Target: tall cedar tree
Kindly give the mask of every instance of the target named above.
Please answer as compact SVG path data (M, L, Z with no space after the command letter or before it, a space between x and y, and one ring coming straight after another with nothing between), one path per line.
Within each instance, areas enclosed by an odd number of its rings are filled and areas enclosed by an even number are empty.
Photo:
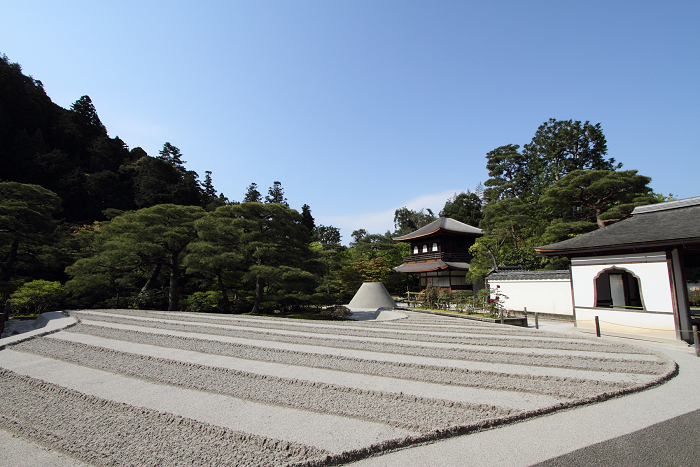
M257 189L257 183L251 183L247 190L243 200L244 203L249 202L262 202L262 196Z
M478 226L483 216L482 205L482 200L477 194L467 190L467 192L463 192L456 194L451 198L447 200L439 215L442 217L448 217L475 227Z
M275 181L270 189L269 187L268 194L265 198L265 203L277 203L282 204L289 207L287 200L284 196L284 191L279 181Z

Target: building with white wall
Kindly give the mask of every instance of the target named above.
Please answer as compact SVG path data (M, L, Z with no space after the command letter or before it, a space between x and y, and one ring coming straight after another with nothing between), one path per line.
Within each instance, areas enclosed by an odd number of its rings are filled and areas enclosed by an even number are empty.
M564 256L569 257L573 295L574 318L577 327L594 329L595 316L599 319L601 330L606 331L692 341L692 318L688 298L687 271L700 267L700 197L681 200L637 207L628 219L583 235L557 243L536 248L539 253L546 256Z

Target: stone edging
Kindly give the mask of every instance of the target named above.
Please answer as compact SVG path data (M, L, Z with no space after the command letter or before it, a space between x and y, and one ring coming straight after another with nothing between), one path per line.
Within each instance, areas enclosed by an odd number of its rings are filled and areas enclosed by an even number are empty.
M61 330L69 328L78 324L78 320L70 315L66 312L49 312L47 313L43 313L40 317L48 313L65 315L61 318L57 317L49 318L46 325L40 328L34 330L0 339L0 351L8 345L14 344L42 336L57 332Z

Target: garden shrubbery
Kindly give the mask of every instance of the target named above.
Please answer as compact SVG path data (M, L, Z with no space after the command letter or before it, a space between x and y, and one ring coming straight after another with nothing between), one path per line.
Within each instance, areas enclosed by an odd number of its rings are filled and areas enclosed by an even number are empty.
M502 313L507 317L511 312L505 308L504 300L508 298L497 288L480 289L476 294L471 291L458 291L452 292L448 289L435 287L428 285L422 292L417 295L414 301L414 306L421 306L428 309L454 310L463 313L485 315L498 316Z
M65 287L59 282L52 282L44 280L35 280L24 284L11 294L9 301L13 314L18 314L22 312L29 314L33 313L38 314L49 311L61 303L66 294Z
M695 289L697 290L693 290L689 291L689 301L691 306L700 306L700 290Z

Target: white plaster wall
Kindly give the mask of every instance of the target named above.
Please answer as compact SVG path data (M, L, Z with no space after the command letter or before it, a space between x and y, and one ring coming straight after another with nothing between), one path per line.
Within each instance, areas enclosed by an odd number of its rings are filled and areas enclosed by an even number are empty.
M595 331L595 316L599 317L601 332L603 336L608 332L648 336L669 339L676 339L675 322L672 314L659 314L622 311L606 308L589 309L585 308L576 308L576 327L583 329Z
M635 263L627 263L619 261L611 264L578 265L573 261L571 271L574 289L574 302L577 307L595 307L595 279L601 271L616 266L628 270L639 278L641 295L646 310L673 313L673 306L669 276L666 262Z
M573 316L571 288L569 280L542 279L544 280L511 280L489 281L490 288L495 288L500 285L499 291L508 297L505 301L505 308L513 310L522 311L526 306L528 313L537 312Z
M675 321L673 314L673 301L667 265L664 252L656 253L573 259L571 263L571 271L573 284L576 322L578 328L595 330L594 316L599 316L601 333L612 332L641 335L671 339L676 339ZM612 308L595 308L595 279L602 270L618 267L629 271L639 279L642 298L646 311L661 313L650 313L616 310ZM599 264L580 264L587 262L596 262Z

